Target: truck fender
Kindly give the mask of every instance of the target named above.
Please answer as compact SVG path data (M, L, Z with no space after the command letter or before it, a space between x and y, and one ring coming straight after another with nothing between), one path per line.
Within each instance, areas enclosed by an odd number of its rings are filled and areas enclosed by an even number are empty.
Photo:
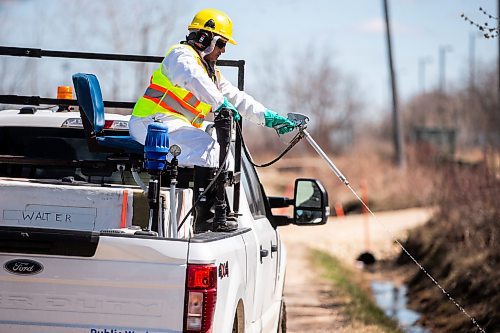
M236 283L231 286L227 293L227 298L224 302L226 305L222 314L223 328L221 332L232 332L233 322L234 317L237 313L238 307L242 310L244 310L244 306L243 297L245 288L243 284L236 285ZM242 279L238 280L236 279L233 281L245 281ZM245 322L243 320L243 326L245 326ZM244 313L242 318L245 318Z
M216 310L216 316L214 326L214 331L219 332L232 332L233 322L238 306L243 309L243 301L246 281L245 270L245 264L236 259L232 261L233 266L229 268L230 275L227 277L219 277L218 283L220 287L218 287L217 307L221 306L222 307L221 311ZM238 305L240 301L242 305Z

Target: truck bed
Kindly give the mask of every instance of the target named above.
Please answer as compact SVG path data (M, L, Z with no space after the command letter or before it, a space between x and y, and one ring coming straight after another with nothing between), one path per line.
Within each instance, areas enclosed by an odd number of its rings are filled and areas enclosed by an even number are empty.
M0 270L0 332L181 332L183 323L186 270L189 243L186 238L175 239L132 234L147 225L147 202L144 193L136 187L124 186L101 186L94 184L66 184L35 180L0 178L0 260L4 269ZM182 204L178 206L178 216L183 216L190 207L192 196L192 190L178 189L177 194ZM165 199L165 215L168 222L168 190L161 190Z

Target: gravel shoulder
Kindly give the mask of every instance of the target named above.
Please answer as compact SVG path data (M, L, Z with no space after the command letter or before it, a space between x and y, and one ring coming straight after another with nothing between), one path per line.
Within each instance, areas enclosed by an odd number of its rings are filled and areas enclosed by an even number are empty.
M288 332L381 332L379 328L365 325L350 320L345 313L345 306L348 300L337 295L328 282L322 279L318 270L309 263L307 257L311 248L319 249L335 256L354 267L356 258L361 253L367 250L373 253L378 260L392 257L398 254L400 250L399 245L395 244L394 239L406 239L407 231L426 222L432 213L431 209L419 208L377 213L375 218L364 215L356 215L339 218L331 217L326 225L311 227L286 226L279 229L280 234L287 247L288 255L287 278L285 285L285 296L287 304L288 320Z

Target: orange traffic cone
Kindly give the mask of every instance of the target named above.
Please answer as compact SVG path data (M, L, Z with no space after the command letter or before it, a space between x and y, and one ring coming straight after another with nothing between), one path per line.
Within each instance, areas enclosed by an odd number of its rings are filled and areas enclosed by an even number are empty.
M337 201L335 204L335 210L336 216L340 218L345 216L344 212L343 207L341 202Z

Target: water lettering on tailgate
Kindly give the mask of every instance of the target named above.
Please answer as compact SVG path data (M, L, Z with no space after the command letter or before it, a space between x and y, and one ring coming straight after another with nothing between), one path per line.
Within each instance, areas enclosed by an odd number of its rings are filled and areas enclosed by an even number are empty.
M73 229L79 228L84 229L92 229L95 223L97 212L95 208L87 207L55 206L49 205L45 205L27 204L24 210L3 210L3 223L10 225L36 226L53 227L61 227Z

